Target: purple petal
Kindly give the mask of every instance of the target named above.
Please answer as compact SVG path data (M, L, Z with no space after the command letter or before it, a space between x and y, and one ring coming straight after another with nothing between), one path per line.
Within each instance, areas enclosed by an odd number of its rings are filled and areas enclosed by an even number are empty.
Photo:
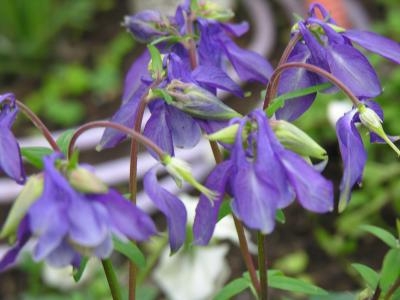
M68 236L75 243L89 247L94 247L99 245L104 240L108 233L108 219L105 210L102 212L98 209L86 198L82 195L75 193L69 200L67 213L69 224Z
M199 126L192 117L183 112L176 108L171 106L167 106L168 118L174 146L181 148L191 148L198 144L201 137L201 130Z
M275 216L277 208L277 200L279 195L276 189L270 182L266 182L263 177L258 175L253 165L245 161L243 161L238 168L234 170L234 178L232 182L232 186L234 197L232 204L232 209L236 216L244 222L244 224L250 228L259 230L265 234L273 231L275 224Z
M153 167L145 174L143 182L145 191L153 202L167 218L167 223L169 235L169 241L172 252L176 252L181 247L185 240L186 236L186 227L187 215L185 207L181 201L175 196L160 186L157 180L156 173L156 167Z
M303 68L293 68L285 71L281 74L278 90L278 95L280 95L312 86L318 84L318 76L310 72ZM284 106L276 111L276 118L291 121L295 120L305 112L312 104L316 97L316 93L291 99L285 102ZM310 58L311 54L307 47L302 44L298 44L290 56L287 62L306 62Z
M225 72L218 68L210 65L205 66L200 64L192 73L192 78L199 83L208 86L206 87L217 88L228 91L239 97L243 97L243 92L240 86L233 81Z
M309 58L309 62L317 66L326 70L330 69L329 68L328 65L326 61L326 49L325 49L308 29L303 22L299 22L299 29L303 37L303 39L311 54L311 57Z
M400 63L400 44L392 40L372 32L357 30L347 30L341 34L368 50L378 54L384 57L397 63Z
M113 250L113 244L112 240L111 235L108 235L101 244L94 249L94 255L102 259L107 258L110 256Z
M73 249L66 239L64 239L50 254L46 256L46 262L50 265L56 268L60 268L68 266L72 264L74 260L76 260L80 256L77 251Z
M17 240L15 245L9 250L6 253L1 259L0 262L0 272L5 270L12 266L15 262L17 258L20 251L27 242L31 236L31 233L29 229L29 224L28 217L24 217L21 222L18 229L17 236Z
M200 19L198 21L198 25L200 33L200 39L198 44L199 65L210 65L220 67L222 66L222 45L215 38L220 34L224 34L219 25L214 24L210 24L206 20Z
M344 199L348 202L350 198L351 189L354 184L361 182L363 171L367 158L367 154L364 148L361 137L354 124L353 119L357 111L358 110L352 110L339 119L336 125L336 133L337 133L340 150L344 165L344 172L340 187L341 193L340 200Z
M19 146L15 137L8 127L0 124L0 168L10 177L20 184L24 183L26 179L25 172L23 166L20 150Z
M167 67L168 74L168 78L169 80L176 79L186 82L190 81L191 77L190 72L190 65L189 61L185 60L185 61L178 55L175 53L171 53L168 57L168 69ZM180 51L179 47L177 50Z
M218 164L208 177L205 183L206 187L217 192L218 196L212 203L209 199L202 194L200 197L198 204L196 208L196 213L193 226L194 242L197 245L207 245L212 236L217 221L219 210L224 198L226 185L232 168L232 163L228 160Z
M152 110L151 116L147 122L143 131L143 134L151 140L167 153L173 156L174 151L172 139L172 135L168 120L168 116L167 105L161 102L156 104L156 105ZM155 157L158 156L150 149L147 150Z
M255 52L245 50L239 47L231 40L227 37L221 37L220 41L223 48L229 60L239 76L242 80L247 81L256 81L265 84L267 83L269 78L272 73L272 68L270 64L262 56Z
M348 45L343 44L343 45L336 44L327 48L327 59L331 73L338 79L345 83L357 97L369 98L377 96L381 93L381 88L378 77L370 64L363 54L353 47Z
M268 175L268 170L274 170L274 167L263 168L257 163L261 162L265 165L276 160L272 152L260 153L257 148L257 162L250 162L246 156L246 152L242 144L242 131L246 123L246 119L243 119L240 124L232 153L232 161L234 166L232 172L231 185L234 197L232 203L232 207L234 214L243 221L245 225L251 228L260 230L264 233L270 233L274 229L275 221L275 214L278 207L278 202L280 195L274 183ZM260 145L257 142L257 147Z
M331 19L331 16L329 12L324 8L324 6L319 3L312 3L309 8L308 13L309 16L312 17L318 17L318 15L316 13L316 9L318 9L322 16L325 21L326 22L334 24L336 24L336 23L332 17Z
M301 157L296 154L286 150L281 151L281 160L284 165L290 181L295 190L298 199L302 206L311 211L320 213L332 211L334 207L333 196L333 186L331 182L327 180Z
M155 225L149 216L114 190L109 190L108 194L90 195L87 197L92 201L101 203L106 209L109 215L110 221L110 226L112 226L112 231L118 235L122 235L131 239L138 241L146 240L152 235L156 233Z
M244 21L240 23L220 23L221 26L224 30L233 35L236 37L239 37L246 33L249 29L249 23L245 21Z
M146 50L136 59L130 68L125 78L124 84L124 88L122 100L122 104L126 103L131 99L142 84L141 77L146 74L148 74L148 64L150 60L150 53Z
M147 89L146 85L141 85L139 88L130 99L129 101L122 105L112 118L111 121L117 123L121 124L130 128L133 128L137 112L141 97L146 93ZM100 149L111 148L115 146L119 143L126 138L126 134L122 132L112 128L106 128L99 144Z

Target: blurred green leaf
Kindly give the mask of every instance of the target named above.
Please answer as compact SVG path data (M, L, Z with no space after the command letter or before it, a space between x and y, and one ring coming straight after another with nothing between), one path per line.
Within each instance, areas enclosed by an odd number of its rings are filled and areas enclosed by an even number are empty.
M83 257L81 260L80 264L78 268L74 268L73 271L73 279L76 281L74 282L79 282L82 276L87 264L89 260L87 257Z
M378 284L379 280L379 275L376 271L369 267L362 264L355 263L351 264L351 265L360 275L371 290L374 290Z
M45 147L22 147L21 150L21 154L26 161L34 166L39 169L43 169L43 160L42 162L43 157L52 153L53 151L52 149Z
M394 235L393 235L389 232L379 227L370 225L363 225L362 224L361 229L370 233L374 235L388 245L389 247L394 248L399 247L399 244Z
M387 291L390 287L395 281L397 279L400 277L400 249L390 249L386 255L385 255L381 272L380 286L383 292Z
M126 257L138 267L143 269L146 265L146 260L144 255L138 247L137 245L130 241L126 242L122 242L122 241L116 238L113 239L114 245L114 247L116 251L122 254Z
M214 298L214 300L224 300L231 299L236 295L240 293L251 286L251 282L247 279L242 277L240 278L234 279L234 280L230 282L221 289Z
M63 153L66 155L67 155L68 148L73 135L75 133L75 129L70 129L66 130L58 137L56 141L62 152Z
M304 281L300 279L293 278L282 275L273 275L268 272L268 283L270 287L287 291L312 295L328 295L328 292L323 289L319 287Z

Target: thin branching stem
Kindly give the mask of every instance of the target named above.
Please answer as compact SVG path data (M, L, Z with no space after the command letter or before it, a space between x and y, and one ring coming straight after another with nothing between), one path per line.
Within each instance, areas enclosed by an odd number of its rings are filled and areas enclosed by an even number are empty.
M48 142L53 150L59 152L61 151L50 131L44 124L36 114L28 107L24 104L18 100L16 100L16 104L23 114L27 115L26 116L42 134Z
M343 82L327 71L317 66L311 64L300 62L288 62L290 63L285 63L277 67L272 75L270 80L268 84L265 98L264 103L264 109L267 108L274 97L277 91L278 81L281 73L286 70L294 68L303 68L309 71L317 74L327 79L335 85L345 93L353 103L357 107L360 103L359 99L352 92Z
M260 277L260 299L263 300L268 300L268 278L267 273L268 267L267 269L266 250L266 238L264 234L263 235L260 231L257 233L258 251L259 275Z

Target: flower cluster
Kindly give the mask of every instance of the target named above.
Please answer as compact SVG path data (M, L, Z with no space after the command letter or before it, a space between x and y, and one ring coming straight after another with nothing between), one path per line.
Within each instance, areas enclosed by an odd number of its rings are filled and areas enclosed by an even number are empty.
M107 258L111 253L113 247L112 235L124 240L130 239L142 241L147 239L156 232L155 226L151 218L117 192L106 187L84 168L79 166L70 169L61 158L61 154L55 153L44 158L44 173L36 176L43 177L43 180L34 180L34 186L27 185L30 191L17 201L13 208L17 213L11 213L10 216L18 216L18 220L11 220L5 224L19 223L16 242L15 246L9 250L0 262L0 270L7 268L15 261L19 252L30 239L34 241L33 258L38 261L44 260L52 266L60 267L70 265L78 266L83 256L95 256L101 258ZM1 235L13 235L12 227L5 226Z

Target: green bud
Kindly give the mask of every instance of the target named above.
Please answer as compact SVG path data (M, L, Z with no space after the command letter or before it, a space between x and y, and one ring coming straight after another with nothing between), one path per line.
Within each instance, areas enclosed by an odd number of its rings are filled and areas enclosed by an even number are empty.
M302 156L307 157L312 157L323 160L327 159L327 153L325 149L324 149L307 134L296 126L286 121L282 120L271 121L271 125L278 139L282 144L286 148Z
M41 173L37 175L29 177L25 185L15 201L8 215L6 220L0 233L0 238L4 238L9 236L13 236L16 232L19 224L32 204L39 198L42 193L43 189L43 177Z
M240 114L225 104L212 93L192 83L185 83L174 79L167 87L166 92L173 97L175 101L171 102L170 104L191 115L198 118L212 120L228 120L235 117L240 117Z
M361 122L369 131L373 132L383 139L396 153L399 157L400 155L400 150L394 144L387 135L384 130L382 126L382 122L383 122L376 112L373 110L361 104L357 108L359 112L359 117Z
M107 185L102 182L99 178L85 168L81 167L77 167L68 172L67 176L70 183L74 188L83 193L93 193L100 194L107 193L108 189Z
M221 22L225 22L233 18L234 14L232 10L222 7L217 3L211 1L207 1L203 4L198 5L198 9L199 9L196 13L198 16L209 19L216 20Z
M191 169L189 164L184 161L177 158L167 155L163 157L162 162L165 166L168 172L175 180L178 186L181 187L182 185L182 181L185 181L191 185L207 197L211 202L218 196L215 192L207 188L201 184L193 177Z
M228 144L233 144L235 140L236 136L239 126L239 124L233 124L211 134L207 136L210 141L216 141Z

